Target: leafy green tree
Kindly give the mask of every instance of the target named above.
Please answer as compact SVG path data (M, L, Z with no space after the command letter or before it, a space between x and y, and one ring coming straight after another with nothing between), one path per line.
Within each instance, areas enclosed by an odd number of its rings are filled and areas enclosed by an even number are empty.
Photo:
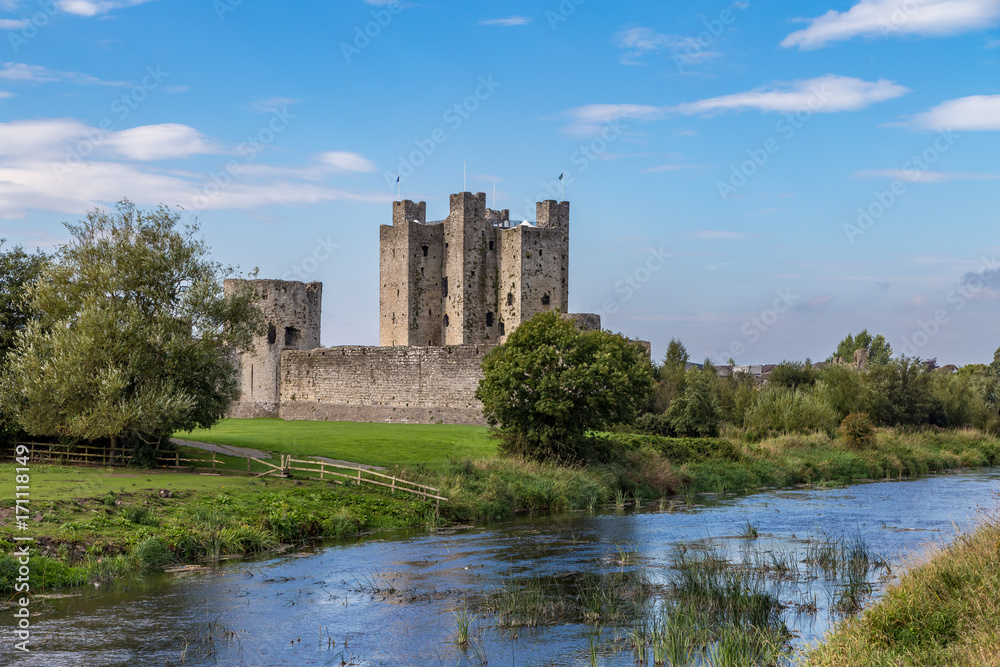
M768 378L768 383L773 386L784 387L792 389L801 388L806 388L812 386L816 380L816 375L810 367L800 362L788 361L784 361L772 370Z
M586 449L585 432L605 428L617 423L632 423L652 390L652 372L647 353L640 345L621 336L602 331L580 332L572 322L562 319L556 312L540 313L518 327L504 344L487 353L482 364L484 375L475 395L483 403L485 416L501 439L503 451L540 460L579 460Z
M62 246L27 293L36 316L19 332L15 349L10 355L5 393L20 426L31 434L71 440L110 440L114 448L121 443L150 457L173 431L214 425L239 393L235 351L249 349L253 333L260 330L263 319L248 291L226 296L219 280L233 271L208 259L208 250L192 224L178 230L179 214L163 206L145 213L125 199L113 211L95 210L77 224L65 224L73 239Z
M673 400L684 392L687 374L687 367L690 357L684 345L679 339L673 338L670 342L662 365L659 370L656 382L653 400L653 411L657 414L662 414L667 410Z
M703 437L713 437L717 435L720 419L720 412L712 390L713 375L703 371L693 370L689 372L684 392L671 403L667 416L675 433L680 436Z
M863 374L855 369L844 365L827 365L818 374L818 380L813 390L818 397L835 410L839 420L854 412L860 412L866 410Z
M885 426L896 425L917 425L932 424L944 426L946 419L943 405L932 395L931 382L933 373L916 358L899 357L887 364L873 366L864 375L866 409L877 424Z
M862 349L868 350L868 357L870 365L888 364L892 357L892 348L881 333L873 337L865 328L856 335L849 334L838 346L830 360L841 356L847 363L853 360L855 351Z
M39 251L29 255L19 245L3 251L4 240L0 238L0 380L2 380L7 356L14 346L17 334L24 329L35 314L26 298L27 287L37 278L48 260L47 256ZM17 427L6 401L0 401L0 444L23 438L23 432Z

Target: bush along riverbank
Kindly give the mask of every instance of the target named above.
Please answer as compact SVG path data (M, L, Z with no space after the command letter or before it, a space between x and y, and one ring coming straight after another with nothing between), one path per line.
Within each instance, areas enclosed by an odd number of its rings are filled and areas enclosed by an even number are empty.
M895 585L889 588L879 602L856 618L847 620L804 656L803 664L809 667L863 667L889 665L935 666L975 666L1000 664L1000 626L996 623L1000 615L1000 516L994 513L985 517L976 530L958 537L954 542L929 554L925 561L912 569Z
M860 481L907 477L958 468L1000 465L1000 439L975 430L927 430L877 429L860 445L852 437L824 433L783 435L752 442L739 438L674 438L626 433L591 433L594 464L566 466L501 457L456 463L443 469L409 471L426 483L440 488L450 502L442 504L442 516L453 521L487 521L504 519L519 511L554 511L587 509L612 503L622 505L684 493L724 493L803 484L838 486Z
M389 472L439 488L447 499L436 518L432 504L386 490L337 486L315 480L254 479L237 476L206 476L127 469L115 474L99 469L40 466L32 471L32 536L36 538L33 560L35 590L100 581L127 582L139 573L179 563L211 562L228 555L251 555L310 540L347 537L378 530L431 527L445 523L500 521L522 512L589 510L612 504L620 507L680 494L734 492L798 484L843 485L862 480L905 477L966 466L1000 465L1000 440L977 431L879 429L860 441L849 434L833 436L823 433L775 436L752 443L743 438L673 438L625 433L590 433L589 465L562 465L498 456L431 467L412 466ZM16 570L13 559L0 557L0 589L10 592ZM0 548L11 554L14 534L8 515L0 530ZM13 479L13 466L1 465L2 479ZM4 501L0 515L13 514L12 501Z

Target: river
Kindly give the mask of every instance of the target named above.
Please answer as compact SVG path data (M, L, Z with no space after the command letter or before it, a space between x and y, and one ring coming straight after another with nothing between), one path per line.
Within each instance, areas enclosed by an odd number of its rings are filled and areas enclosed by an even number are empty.
M860 539L887 559L894 571L931 545L952 539L956 529L973 526L978 510L996 507L1000 468L942 473L914 480L866 483L839 489L798 488L765 491L743 496L693 496L670 504L523 518L487 527L461 527L435 533L384 534L355 541L327 544L290 554L253 561L228 561L215 568L145 577L126 590L90 587L33 604L31 654L13 651L12 619L4 618L0 663L20 667L198 666L455 665L478 664L475 653L457 647L455 609L509 578L587 573L640 562L655 579L664 577L675 550L710 546L732 557L750 545L758 553L781 553L800 563L808 547L824 537ZM491 665L591 665L587 646L595 640L602 645L597 665L633 665L633 655L620 649L621 632L571 623L513 630L496 628L489 616L481 613L471 622L478 648ZM839 617L830 610L838 583L815 574L782 585L778 596L790 605L784 616L797 648L816 640ZM816 611L797 613L794 602L814 598ZM872 573L876 597L887 577ZM757 539L747 540L748 525L757 530Z

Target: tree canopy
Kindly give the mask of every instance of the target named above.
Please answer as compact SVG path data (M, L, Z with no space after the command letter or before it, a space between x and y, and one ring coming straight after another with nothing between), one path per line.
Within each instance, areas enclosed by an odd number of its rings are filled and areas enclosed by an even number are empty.
M42 270L41 277L27 289L27 299L36 316L17 335L6 373L5 392L19 424L30 434L76 440L120 439L135 445L142 443L155 447L174 431L213 425L239 395L235 351L249 349L252 335L262 326L262 317L248 291L225 296L220 279L234 271L210 260L196 225L180 226L180 214L164 206L144 212L125 199L112 210L91 211L83 221L65 225L72 237Z
M580 458L587 430L605 428L615 423L631 422L648 399L652 386L652 367L642 346L621 336L602 331L580 332L573 323L551 312L539 314L517 328L504 344L491 351L483 361L484 376L475 395L484 403L484 415L501 437L504 451L537 459L575 460Z
M862 349L867 350L869 354L868 359L870 364L888 364L892 357L892 348L883 335L879 334L874 336L864 329L856 335L850 334L838 344L837 348L830 360L840 357L849 362L853 360L855 351Z

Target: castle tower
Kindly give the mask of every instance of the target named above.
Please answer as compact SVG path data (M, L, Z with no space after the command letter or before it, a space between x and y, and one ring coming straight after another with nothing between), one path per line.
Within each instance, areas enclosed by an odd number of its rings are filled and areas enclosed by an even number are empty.
M553 310L568 311L569 203L548 201L537 204L537 225L510 226L509 211L496 211L486 208L486 194L465 192L451 195L448 218L439 222L426 223L426 203L394 202L393 223L380 228L380 345L385 346L429 346L501 343L515 328L538 312Z
M265 314L267 327L263 334L254 339L253 350L240 355L241 373L241 400L231 408L229 416L242 418L257 417L278 417L281 354L285 350L310 350L320 347L322 282L307 283L278 280L240 280L230 279L224 281L224 292L229 295L238 289L249 287L253 292L255 302Z

